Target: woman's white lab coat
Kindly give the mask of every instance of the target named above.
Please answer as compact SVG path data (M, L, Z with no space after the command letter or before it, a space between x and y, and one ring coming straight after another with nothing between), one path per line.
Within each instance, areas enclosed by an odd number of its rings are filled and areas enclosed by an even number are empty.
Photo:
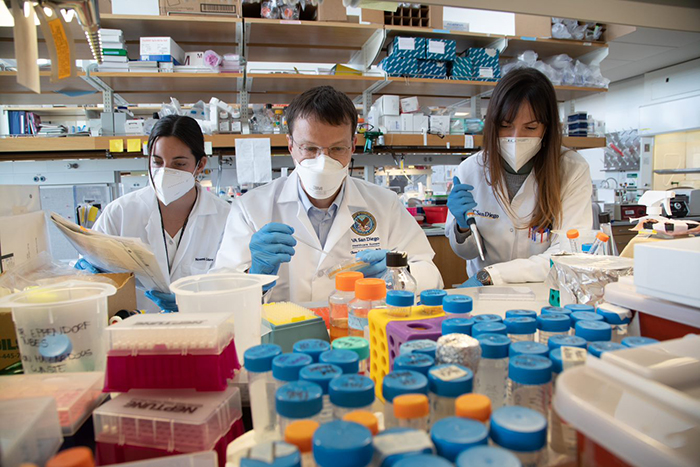
M511 202L511 208L521 220L515 223L497 200L492 188L486 181L483 153L479 153L462 162L455 172L461 183L474 186L472 193L477 206L474 211L478 230L485 246L485 262L480 260L474 238L470 235L462 244L458 243L455 232L455 218L449 213L445 230L453 250L459 256L467 260L467 272L470 278L484 267L490 274L494 284L533 282L544 282L550 268L549 259L550 255L559 251L559 239L552 235L547 238L536 232L534 238L527 226L536 205L537 185L533 169ZM565 231L569 229L590 230L592 226L592 183L588 164L579 154L566 148L562 148L561 174L562 180L561 194L562 198L562 225L557 229ZM515 226L524 225L520 230Z
M161 220L154 188L148 186L123 196L108 204L93 226L93 230L112 235L139 238L151 248L159 264L164 277L174 281L182 277L207 273L212 266L221 242L230 205L202 188L197 183L198 197L190 215L171 268L172 272L168 275L168 265ZM154 303L144 297L142 291L137 294L138 307L150 311L158 311Z
M290 300L297 303L326 300L334 288L334 281L328 278L323 272L347 260L352 260L357 252L367 249L396 249L407 253L411 272L417 281L419 290L442 287L442 281L439 271L432 261L434 253L424 233L393 192L365 181L349 177L345 180L345 192L322 252L309 248L305 243L321 248L320 242L310 222L298 193L298 175L294 172L288 177L283 177L249 192L234 202L230 212L223 240L213 270L248 268L252 262L249 246L252 235L270 222L284 223L294 228L296 237L302 239L297 244L291 262L280 265L278 284L272 289L270 301Z

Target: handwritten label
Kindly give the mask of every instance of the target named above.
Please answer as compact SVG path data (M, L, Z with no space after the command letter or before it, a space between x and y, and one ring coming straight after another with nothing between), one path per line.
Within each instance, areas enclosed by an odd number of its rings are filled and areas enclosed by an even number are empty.
M401 50L415 50L415 38L399 37L398 40L398 49Z
M68 323L44 327L26 327L17 326L16 330L18 341L21 351L21 360L26 372L43 373L61 373L71 371L90 371L94 369L94 361L95 353L100 353L89 346L94 341L88 336L95 333L94 323L90 321L80 321L76 323ZM73 350L66 358L59 360L52 357L46 357L41 354L40 349L48 345L45 337L63 335L69 336L74 346ZM77 345L85 342L89 345ZM87 338L84 334L89 333Z
M70 49L67 37L61 19L57 18L48 22L56 50L58 63L54 65L57 66L57 75L59 79L69 78L71 74L71 62L72 58L70 53Z
M563 368L564 371L568 369L573 368L577 366L585 364L587 351L584 349L573 347L562 346L561 348Z
M428 41L428 52L432 54L437 54L444 55L445 53L445 43L441 41L429 40Z
M109 140L109 151L113 153L119 153L124 151L124 143L123 139L113 139Z
M439 379L443 381L451 381L462 378L468 375L468 373L462 369L455 365L450 365L439 368L435 368L430 370L430 374Z

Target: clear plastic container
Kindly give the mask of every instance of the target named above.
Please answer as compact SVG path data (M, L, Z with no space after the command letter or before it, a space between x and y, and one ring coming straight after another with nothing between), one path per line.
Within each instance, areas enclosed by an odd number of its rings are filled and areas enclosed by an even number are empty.
M386 282L386 290L403 290L411 292L415 294L417 290L417 283L415 279L408 270L408 257L406 253L398 252L388 252L386 258L387 270L381 279Z
M537 317L537 326L539 331L538 342L547 346L549 339L555 336L568 336L570 331L571 323L570 317L563 313L544 313L544 312Z
M448 318L471 318L471 313L473 310L473 299L466 295L448 295L443 298L443 302L442 304L443 310Z
M423 313L427 315L437 315L443 313L443 300L447 295L447 291L436 289L428 289L430 290L425 290L420 293L420 303L423 307Z
M321 426L315 433L313 437L313 452L315 461L319 467L337 467L341 465L363 467L369 466L373 456L372 434L369 429L359 424L340 420L336 420ZM342 459L342 464L339 464L339 459Z
M632 314L630 309L607 303L601 303L597 309L597 314L600 314L608 324L612 325L612 342L621 343L623 339L627 337L629 324L631 321Z
M535 334L537 330L537 323L536 318L528 316L511 316L513 317L508 317L502 322L506 327L508 337L510 338L512 342L527 341L535 341Z
M293 348L293 353L299 353L306 354L312 357L314 363L319 363L319 358L322 353L331 349L329 342L321 339L303 339L294 343Z
M354 410L356 411L349 412L342 417L342 421L357 423L368 428L374 437L379 433L379 422L375 414L367 410Z
M42 397L0 401L0 438L2 442L2 448L0 452L0 464L5 467L18 467L23 464L30 463L42 466L57 452L63 441L55 400L51 397Z
M509 338L505 336L497 334L481 334L478 339L482 350L481 357L475 379L474 392L488 397L494 410L503 406L505 402L507 389L509 357L509 349L511 342Z
M507 335L507 329L506 325L502 322L492 321L486 321L484 322L477 322L473 325L472 330L472 336L476 338L481 334L496 334Z
M571 253L580 253L580 251L578 243L578 239L580 235L577 229L572 229L567 231L566 235L569 240L570 250Z
M456 463L456 467L487 467L491 466L506 467L521 467L521 463L517 456L502 448L490 446L479 446L468 449L470 450L461 453L457 458Z
M279 441L270 441L254 445L250 447L231 453L227 453L225 463L221 462L217 465L233 465L243 467L299 467L301 462L301 456L299 450L295 445L277 440Z
M487 396L480 394L473 393L458 397L455 403L455 415L462 418L467 418L479 421L483 423L488 423L492 412L491 401Z
M275 394L277 386L272 375L272 363L274 358L282 353L281 347L273 344L264 344L249 348L244 354L244 362L245 368L248 373L248 384L252 419L256 442L275 440L278 436L277 417L275 405Z
M285 442L297 447L301 457L301 467L315 467L316 465L312 452L313 444L313 435L320 426L318 422L311 420L299 420L291 423L285 431L284 436Z
M510 357L508 379L508 405L526 407L537 411L547 418L550 406L552 391L552 363L549 358L535 355L519 355L511 358Z
M305 381L296 381L285 384L278 389L275 396L276 402L276 410L278 414L278 418L280 437L284 434L288 425L297 420L312 420L321 423L320 418L323 407L323 390L318 384Z
M300 381L306 381L318 384L323 391L323 405L322 410L318 417L319 423L325 423L333 419L333 407L330 400L329 393L329 385L332 380L342 375L342 369L336 365L324 363L317 363L302 368L300 372Z
M333 419L341 419L348 413L359 410L364 410L371 411L375 398L375 386L373 381L369 378L365 376L354 374L346 374L332 380L329 385L329 393L330 399L333 409Z
M600 358L603 353L626 349L628 348L620 343L615 343L617 342L595 342L591 343L588 347L588 353L598 358Z
M435 365L435 359L427 354L417 353L400 355L395 358L393 365L393 371L409 370L416 371L428 377L428 370Z
M368 362L370 354L369 340L359 337L350 337L337 338L332 344L332 349L336 350L347 350L355 352L358 356L359 362L358 374L362 375L369 374Z
M277 388L289 382L298 381L299 379L299 373L304 367L313 363L312 359L309 355L297 353L286 353L274 357L272 364L273 379L275 380Z
M356 374L359 370L359 359L358 354L350 350L336 349L327 351L321 354L319 358L319 363L322 363L335 365L341 368L343 374Z
M602 321L582 320L576 323L575 335L585 339L589 344L593 342L610 341L612 337L612 327L608 324Z
M503 407L492 414L490 421L490 436L494 444L509 451L517 457L523 467L544 467L547 463L547 419L540 413L528 408L511 406L513 407Z
M382 279L369 278L357 280L355 284L355 292L356 298L349 304L348 331L349 336L368 338L369 331L368 316L370 310L380 308L385 308L386 284Z
M382 395L385 401L384 408L384 422L385 428L392 428L398 426L398 421L394 415L393 401L395 397L406 394L421 394L428 395L428 379L422 374L414 371L406 370L392 372L383 378L382 385Z
M414 353L419 353L428 355L435 359L435 356L437 345L435 341L427 339L421 339L417 340L411 340L400 345L400 355L404 355Z
M550 448L555 452L572 457L576 457L577 447L577 442L575 429L561 419L556 410L552 407L549 414ZM562 346L550 350L550 359L552 363L553 389L553 398L556 391L556 382L558 377L563 371L564 364L562 354ZM569 336L568 338L584 340L573 336ZM567 363L571 366L571 361ZM585 340L583 349L585 349Z
M505 314L505 318L518 318L527 317L531 318L536 319L537 315L537 312L533 310L521 309L515 309L511 310L507 310Z
M414 293L406 290L388 290L386 297L386 312L389 316L404 318L410 316L411 312L411 307L414 305L415 299Z
M397 419L399 427L403 427L427 431L430 412L430 406L428 396L423 394L404 394L394 398L392 402L395 418Z
M434 450L433 444L427 432L419 430L395 427L389 428L378 434L374 439L374 458L372 464L374 466L394 466L403 459L413 458L423 454L433 454Z
M460 365L452 364L446 364L444 365L437 365L431 368L428 374L429 386L430 412L430 424L432 425L436 422L445 418L455 416L455 403L457 398L472 391L474 377L473 372L469 369Z
M547 357L549 353L549 349L547 345L536 342L521 341L519 342L513 342L509 349L509 357L512 358L519 355L536 355L540 356Z
M579 348L586 349L587 345L587 341L584 339L577 336L562 335L551 337L548 342L548 348L551 350L562 347L575 347Z
M437 454L451 462L455 462L460 453L477 446L487 446L489 433L485 424L475 420L457 417L448 417L437 422L433 425L430 431L431 438L436 448Z
M445 319L442 323L442 335L446 335L456 333L465 334L471 336L472 332L473 326L475 322L472 318L451 318Z
M355 297L355 282L363 277L362 273L355 271L340 273L335 276L335 289L328 299L329 309L330 339L332 341L340 337L346 337L348 334L348 305Z

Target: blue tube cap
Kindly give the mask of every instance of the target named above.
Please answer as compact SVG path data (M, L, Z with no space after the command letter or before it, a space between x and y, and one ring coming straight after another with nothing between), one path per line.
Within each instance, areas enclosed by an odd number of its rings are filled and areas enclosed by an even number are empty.
M474 446L487 445L488 439L488 430L485 424L475 420L457 417L447 417L435 423L432 427L430 431L431 438L437 450L437 454L452 462L455 461L460 453Z
M450 318L442 321L442 335L446 335L456 333L465 334L471 336L472 334L472 329L475 322L472 318Z
M395 397L400 395L413 393L418 394L423 394L428 395L428 381L425 375L418 372L409 370L402 370L400 371L394 371L385 376L382 383L382 395L387 402L392 402Z
M338 377L343 374L342 369L336 365L324 363L318 363L309 365L301 369L299 374L300 380L318 384L322 389L324 394L328 394L330 380Z
M545 314L556 313L570 315L572 311L566 308L553 306L546 306L541 308L541 314Z
M527 316L516 317L507 317L502 323L506 325L507 334L522 335L534 334L537 329L537 322L535 317Z
M421 305L430 306L442 306L444 298L447 296L447 292L443 290L437 289L430 289L424 291L420 293L420 299Z
M548 346L550 350L565 346L570 347L574 347L586 349L587 344L586 340L578 336L560 335L549 337Z
M540 331L555 333L558 332L568 332L571 326L571 320L566 314L558 313L548 313L546 314L542 314L537 317L537 326Z
M552 372L558 374L563 371L563 360L561 347L558 347L551 350L549 354L549 357L552 363Z
M64 334L56 334L54 335L46 336L41 341L38 349L40 354L47 363L57 363L66 360L72 352L73 348L70 338Z
M415 301L415 297L413 293L409 291L403 290L387 290L386 301L387 305L398 307L409 307L414 305Z
M473 301L471 297L464 295L446 295L443 300L443 309L446 313L459 314L463 314L470 313L473 309Z
M356 374L346 374L333 379L329 385L329 396L330 400L334 405L347 408L359 408L368 406L374 402L375 398L375 384L371 379L365 376Z
M315 432L313 436L313 455L316 462L320 467L348 467L365 466L369 464L373 455L372 434L367 428L359 424L340 420L336 420L321 425Z
M660 342L656 339L644 337L638 337L632 336L624 338L621 342L625 347L632 348L649 345L655 344Z
M416 371L427 376L429 369L435 365L435 359L429 355L421 353L412 353L401 355L395 358L393 364L393 371L410 370Z
M335 365L341 368L342 372L345 374L349 374L358 373L359 369L359 356L354 352L349 350L339 349L331 350L322 353L319 358L319 363L323 363Z
M543 415L536 411L528 408L516 406L507 406L497 410L492 414L490 424L490 434L493 441L503 448L518 452L532 452L537 451L545 447L547 443L547 420Z
M613 325L622 325L629 324L631 320L632 314L631 310L614 305L604 303L598 306L596 313L602 316L607 323Z
M309 418L321 412L323 404L322 398L323 394L322 388L317 384L305 381L297 381L284 384L278 389L275 396L277 413L282 416L294 419Z
M396 427L387 429L377 435L374 440L375 450L379 457L385 457L380 467L395 467L396 463L405 458L423 454L434 454L434 448L431 440L429 436L425 431L401 427ZM410 443L403 442L401 451L394 454L397 450L393 446L407 438L410 439ZM384 437L391 437L391 441L387 442Z
M537 317L537 312L532 310L522 309L515 309L513 310L508 310L505 314L506 318L516 318L529 317L533 319Z
M512 343L509 350L509 356L512 358L519 355L535 355L547 357L549 353L549 349L547 345L542 344L538 342L525 341L521 341Z
M602 341L610 341L612 337L612 329L610 325L602 321L581 320L576 323L575 330L575 335L580 337L589 342Z
M456 461L456 467L521 467L522 465L519 459L513 454L507 450L502 448L486 446L476 446L460 454Z
M479 315L472 316L476 323L493 321L498 322L502 322L502 317L498 315L494 314L479 314Z
M280 441L270 441L253 446L240 461L240 467L298 467L301 462L300 452L296 446Z
M442 364L431 367L428 373L429 387L430 392L443 397L455 398L473 391L473 373L470 369L458 364Z
M485 322L477 322L473 325L472 330L472 337L478 337L480 334L489 333L507 335L507 328L505 324L501 322L491 321Z
M306 354L294 353L286 353L274 357L272 364L273 377L278 380L287 382L296 381L299 379L299 373L302 368L313 363L312 357Z
M272 362L275 357L282 354L282 350L280 346L273 344L261 344L247 349L244 353L244 366L247 371L252 372L259 373L272 371Z
M511 344L511 339L501 334L484 333L478 336L477 339L480 344L482 352L482 358L491 359L498 359L507 358L509 353L509 348Z
M610 342L600 341L602 342L594 342L589 345L588 350L589 353L594 356L600 358L603 353L617 350L628 349L620 343Z
M570 310L572 313L575 312L589 312L593 313L595 312L595 308L591 305L583 304L568 304L570 305L565 305L565 308Z
M330 343L320 339L304 339L296 342L293 346L293 353L299 353L306 354L312 357L314 363L318 363L320 354L330 349Z
M403 458L391 466L394 467L453 467L453 464L444 458L430 454L420 454Z
M575 327L575 324L579 321L585 320L592 321L604 321L604 317L594 312L579 311L577 312L572 312L571 319L572 327Z
M528 385L538 385L545 384L551 381L552 375L552 363L549 358L549 352L546 357L535 355L520 355L510 358L508 375L511 380L517 383Z
M436 342L428 339L421 339L415 340L408 341L400 345L400 355L415 353L420 353L428 355L435 358L435 355L437 346Z

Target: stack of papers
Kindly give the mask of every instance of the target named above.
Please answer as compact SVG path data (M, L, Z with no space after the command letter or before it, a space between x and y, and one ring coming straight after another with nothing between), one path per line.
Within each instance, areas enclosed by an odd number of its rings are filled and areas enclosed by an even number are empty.
M133 72L148 73L159 73L158 62L152 61L132 61L128 63L129 71Z
M68 128L62 125L50 124L42 124L40 129L38 133L39 136L58 136L63 135L68 133Z
M207 66L193 66L175 65L172 70L177 73L219 73L219 69L213 69Z
M99 65L99 71L104 72L125 72L129 71L128 60L128 55L122 30L114 29L107 29L101 28L100 34L102 45L103 63Z

